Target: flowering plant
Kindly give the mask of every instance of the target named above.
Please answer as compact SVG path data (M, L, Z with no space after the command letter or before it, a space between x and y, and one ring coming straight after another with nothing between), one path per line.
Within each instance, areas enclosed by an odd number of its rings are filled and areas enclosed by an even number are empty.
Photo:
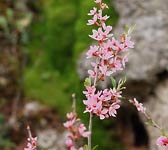
M120 39L118 40L113 36L112 31L112 26L106 24L107 19L109 19L109 16L103 14L103 10L108 8L108 6L100 0L94 0L98 7L95 7L87 14L93 18L89 19L87 25L93 25L96 29L92 29L92 35L88 35L97 42L96 44L91 46L90 47L86 54L86 58L88 59L92 58L94 61L91 62L92 69L88 70L89 77L85 79L85 84L86 90L82 92L86 98L83 102L86 107L84 113L88 112L90 114L89 125L89 130L87 135L88 139L88 144L85 150L91 150L92 148L91 142L92 128L92 119L93 115L98 116L101 120L107 118L111 117L116 117L117 111L120 107L120 103L122 98L122 90L126 88L122 85L126 82L126 79L120 79L118 83L116 81L112 76L115 72L123 70L127 61L128 61L127 54L128 50L134 48L134 43L131 39L130 35L134 27L128 29L120 35ZM145 108L142 103L139 103L135 98L129 102L136 106L137 110L141 112L145 115L148 120L148 124L149 124L161 130L163 135L158 138L156 144L159 146L166 146L168 149L168 138L165 134L163 129L159 127L159 125L154 121L151 118L147 113ZM110 76L112 81L112 88L108 89L98 90L97 87L99 81L103 81ZM75 120L72 122L69 124L74 124ZM68 125L63 124L67 128ZM68 116L71 114L67 114L67 118Z
M97 42L95 45L90 47L86 54L88 59L92 58L95 60L91 63L92 69L88 70L89 77L85 81L86 91L82 91L86 98L83 102L86 106L85 113L87 112L90 114L89 125L88 144L87 150L91 150L92 120L93 115L97 115L101 120L107 118L111 117L116 117L117 113L117 109L119 109L122 96L122 90L126 88L122 86L126 80L121 78L118 83L111 77L112 81L113 87L109 89L98 90L97 87L99 81L104 81L106 77L110 77L114 73L123 70L127 61L128 61L127 56L127 52L130 48L134 48L134 42L132 42L130 37L131 29L124 33L120 35L120 39L118 40L113 36L112 31L112 26L105 24L109 16L103 14L103 10L108 8L108 6L100 0L95 0L95 2L98 6L98 8L95 7L87 14L93 18L88 21L87 25L93 25L97 28L92 30L92 35L88 35Z
M73 101L73 106L72 104L73 108L72 106L73 111L69 113L67 113L67 119L69 120L64 123L64 127L69 131L67 140L66 141L66 146L67 146L69 150L83 150L83 147L78 147L77 142L81 137L87 138L90 134L90 132L89 131L85 131L86 129L85 125L82 123L81 123L79 118L77 118L76 107L75 103L76 99L75 98L75 94L72 95Z

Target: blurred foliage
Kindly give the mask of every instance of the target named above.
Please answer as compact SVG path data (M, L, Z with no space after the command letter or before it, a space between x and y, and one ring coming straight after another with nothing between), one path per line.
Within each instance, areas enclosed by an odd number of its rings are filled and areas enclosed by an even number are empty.
M8 137L8 132L5 121L5 116L2 116L4 115L0 113L0 149L4 148L2 149L5 150L11 150L9 149L14 148L15 145L14 144Z
M27 42L27 34L26 30L29 25L30 25L32 18L32 13L28 9L25 1L17 0L9 2L2 0L0 3L0 31L1 29L3 34L4 32L4 36L10 44L15 45L19 42L23 43Z
M71 100L70 96L72 92L72 90L70 90L71 86L68 80L63 79L59 73L60 72L48 70L44 71L37 69L39 68L34 67L33 68L27 69L25 73L25 85L26 93L30 98L31 96L34 100L38 100L48 105L53 108L57 109L60 113L60 114L65 115L65 110L69 110L71 105ZM65 82L62 81L65 80Z

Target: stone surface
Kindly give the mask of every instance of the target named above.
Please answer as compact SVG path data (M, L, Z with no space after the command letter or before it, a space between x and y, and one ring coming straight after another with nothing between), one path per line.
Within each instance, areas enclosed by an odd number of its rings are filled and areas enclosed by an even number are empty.
M168 78L166 81L160 82L155 90L155 96L153 96L149 97L149 101L145 104L148 109L148 113L149 111L152 117L161 127L165 129L165 130L167 134L168 128L168 119L167 121L168 115ZM148 129L151 141L151 150L157 150L156 143L155 145L156 140L160 135L161 134L160 131L152 127L148 127Z
M43 149L54 150L66 150L65 145L66 135L67 133L65 132L61 133L59 132L55 129L45 129L47 130L39 131L37 135L38 139L38 143L39 147Z
M41 113L39 112L45 109L45 107L38 102L36 101L31 101L33 102L26 103L23 110L23 113L25 117L30 117L31 116L38 115L38 113Z
M153 80L156 76L158 74L166 70L168 71L168 35L167 37L168 29L168 21L167 17L168 13L166 7L168 7L168 1L164 0L159 1L157 0L140 0L142 1L132 0L127 1L125 0L115 0L115 4L120 16L120 19L115 29L115 34L121 33L125 25L125 24L132 25L137 25L133 35L133 39L135 42L135 49L130 53L129 57L129 61L125 72L128 79L133 80L147 80L145 81Z

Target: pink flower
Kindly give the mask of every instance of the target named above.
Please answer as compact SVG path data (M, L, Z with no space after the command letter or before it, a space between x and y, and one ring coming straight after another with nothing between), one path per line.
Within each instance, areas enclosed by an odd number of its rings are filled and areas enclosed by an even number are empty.
M136 106L137 110L143 113L145 113L146 109L147 108L143 107L143 104L138 102L135 97L133 100L134 105Z
M101 101L104 102L111 100L112 95L108 89L104 89L103 92L103 93L100 98Z
M91 16L96 14L97 12L97 8L94 7L91 11L90 9L90 13L87 14Z
M104 23L109 17L110 16L104 15L106 16L102 16L102 10L99 10L97 16L98 14L98 18L103 25Z
M88 74L91 75L89 76L93 78L96 77L96 71L90 70L88 70Z
M83 149L85 148L81 147L77 150L85 150Z
M121 91L117 91L115 88L111 89L110 88L110 92L112 96L112 99L116 98L114 99L118 101L118 97L119 98L123 97L121 95L122 92Z
M71 146L69 150L78 150L73 146Z
M110 66L111 70L113 73L117 71L123 70L122 66L121 61L116 59L117 58L112 58L111 60L110 58L109 64L109 68Z
M116 117L117 111L116 110L120 108L120 105L116 104L118 103L114 103L110 106L109 111L109 115L115 117Z
M78 128L80 135L84 137L88 137L90 134L90 132L89 131L85 131L86 129L85 125L81 123Z
M113 58L111 57L115 57L114 56L112 51L108 51L108 48L104 47L101 49L101 52L99 56L104 62L105 59L108 63L108 59Z
M96 90L95 86L86 86L87 91L83 91L83 93L87 96L85 97L93 96Z
M165 136L161 136L157 139L156 144L159 146L166 146L168 149L168 138Z
M30 142L29 144L28 142L27 146L28 147L23 149L25 150L33 150L33 147Z
M87 26L88 25L92 25L96 24L97 20L97 15L94 15L92 20L88 20Z
M98 28L98 30L93 29L92 32L94 34L88 36L90 36L90 37L98 41L102 41L103 39L103 33L102 28Z
M83 101L83 103L87 106L85 112L95 112L96 110L101 108L102 106L102 102L100 101L98 101L98 94L97 94L95 95L94 95L90 97L88 97L88 99Z
M71 147L73 144L72 145L72 140L68 138L66 141L66 145L67 147Z
M125 43L128 48L134 48L134 42L131 41L131 36L130 38L129 36L125 38Z
M76 122L76 118L73 119L68 121L67 120L64 124L63 123L64 127L68 128L72 128L75 122Z
M26 139L28 140L27 147L23 149L26 150L36 150L37 142L37 137L33 138L32 136L30 140L30 138Z
M121 60L122 65L125 69L126 62L128 62L128 60L127 55L126 55L122 57Z
M102 120L108 117L108 113L107 115L108 109L104 108L105 109L98 109L96 112L96 113L100 118Z
M94 56L98 56L99 54L98 49L99 51L99 46L93 45L95 46L90 46L90 48L88 52L86 54L88 59L89 58L90 58Z
M101 65L99 68L101 72L102 75L105 76L106 76L106 74L108 70L107 66L105 65Z
M67 118L71 120L75 117L75 115L72 111L71 113L67 113Z
M95 3L101 3L101 0L95 0Z
M111 42L111 46L114 51L120 50L119 49L120 43L118 43L120 42L114 39L116 38L112 38Z
M93 34L88 36L90 36L90 37L98 41L102 41L107 39L108 38L109 38L113 36L113 34L110 34L110 32L112 29L112 27L110 26L106 26L104 23L103 27L103 31L101 27L98 28L98 30L93 29L92 32Z
M112 26L106 26L104 23L103 26L102 26L104 30L104 32L103 37L108 38L112 37L114 35L112 34L108 34L111 32L112 28Z

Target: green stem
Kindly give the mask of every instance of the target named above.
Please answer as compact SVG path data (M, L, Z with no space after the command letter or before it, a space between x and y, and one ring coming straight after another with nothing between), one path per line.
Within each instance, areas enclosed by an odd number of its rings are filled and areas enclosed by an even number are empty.
M91 111L90 113L89 126L89 130L90 134L88 138L88 150L91 150L91 146L92 138L92 118L93 116Z

